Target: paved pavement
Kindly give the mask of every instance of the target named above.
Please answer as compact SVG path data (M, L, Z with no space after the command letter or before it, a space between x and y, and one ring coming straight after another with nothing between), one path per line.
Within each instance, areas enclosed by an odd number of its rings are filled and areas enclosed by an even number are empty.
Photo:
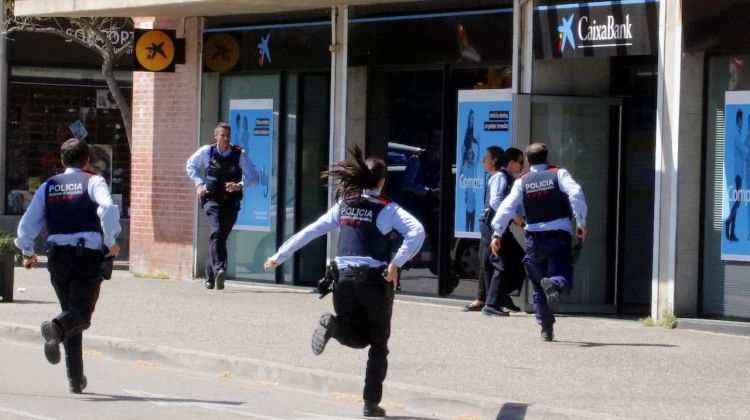
M3 370L3 379L0 383L0 419L34 419L57 420L91 418L113 420L151 419L168 420L203 420L208 418L277 420L356 419L362 411L363 404L345 396L328 397L279 387L271 383L251 384L220 375L199 375L188 372L162 369L143 363L125 363L94 356L87 358L87 375L96 381L80 395L69 394L65 376L58 367L38 362L44 357L40 346L30 343L13 344L0 341L0 359L17 361ZM415 415L393 406L385 406L390 418L427 419L434 418Z
M686 330L668 330L644 327L635 320L585 316L559 316L556 328L556 343L542 343L533 316L526 314L497 319L459 311L455 302L435 303L397 299L394 309L389 372L383 401L401 406L411 411L448 417L471 416L482 418L604 418L618 417L650 419L719 418L733 419L750 416L750 404L746 385L750 383L750 338ZM309 339L320 313L332 310L331 297L320 300L307 289L251 285L229 282L226 291L206 291L200 282L132 278L127 272L116 272L112 281L105 282L91 328L85 337L84 346L107 357L145 361L158 366L186 368L215 375L228 370L237 379L272 382L310 391L360 393L367 352L351 350L332 342L322 356L311 355ZM37 325L57 313L57 305L45 270L26 271L17 267L16 272L16 303L0 305L0 337L40 342ZM97 379L89 378L93 388Z

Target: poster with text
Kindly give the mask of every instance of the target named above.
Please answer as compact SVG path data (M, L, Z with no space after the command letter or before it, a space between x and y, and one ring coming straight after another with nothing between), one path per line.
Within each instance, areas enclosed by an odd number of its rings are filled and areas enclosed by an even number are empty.
M480 238L479 219L483 210L485 186L488 175L483 169L482 160L485 150L492 145L506 149L512 145L512 93L510 89L491 89L487 90L463 90L458 92L457 137L456 170L455 177L456 183L454 229L455 238Z
M750 91L730 91L725 93L725 128L724 137L725 141L722 201L722 227L721 256L722 260L750 261Z
M273 99L239 99L230 101L231 143L242 147L245 152L252 162L259 176L259 183L254 187L244 189L241 207L234 229L238 230L271 231L271 198L269 183L273 160Z

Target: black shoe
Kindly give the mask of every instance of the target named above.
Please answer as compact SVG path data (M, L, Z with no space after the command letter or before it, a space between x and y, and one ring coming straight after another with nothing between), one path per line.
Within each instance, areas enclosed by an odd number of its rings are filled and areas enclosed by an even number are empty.
M363 414L364 417L385 417L386 411L376 403L367 401L365 399L364 403Z
M82 375L80 379L75 380L69 378L69 389L70 393L77 394L81 394L87 386L87 379L85 375Z
M554 339L554 332L553 327L554 326L551 325L547 326L542 326L541 333L541 337L542 341L549 342L553 341Z
M214 282L210 280L206 280L205 283L205 287L208 289L214 289Z
M500 305L500 307L512 312L521 312L521 308L515 305L511 298L507 297Z
M217 290L223 290L224 288L224 283L227 277L226 272L226 271L222 269L219 269L216 273L215 278L216 286Z
M540 283L543 290L546 296L549 305L554 308L558 305L559 301L559 291L557 286L550 279L545 277L541 279Z
M44 351L45 356L49 363L54 364L58 364L61 359L61 355L59 346L63 339L63 335L62 331L58 325L51 321L46 321L41 324L41 331L42 335L45 340Z
M739 238L733 233L732 233L729 238L730 241L735 242L739 241Z
M485 305L481 311L483 315L494 316L509 316L509 312L503 310L499 308L496 308L491 306Z
M337 326L337 319L335 315L328 313L322 315L312 337L312 350L315 355L320 355L323 351L327 343L333 335Z

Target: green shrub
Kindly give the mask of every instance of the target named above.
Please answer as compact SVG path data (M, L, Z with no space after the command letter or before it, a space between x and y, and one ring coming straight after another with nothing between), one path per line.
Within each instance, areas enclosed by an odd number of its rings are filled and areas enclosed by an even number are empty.
M640 321L644 326L649 327L653 327L657 326L668 329L672 329L676 328L677 322L677 318L674 314L670 307L662 308L661 316L658 320L654 320L651 316L644 318L640 319Z
M15 257L17 263L21 264L22 260L22 255L14 243L16 236L8 233L0 233L0 255L11 255Z

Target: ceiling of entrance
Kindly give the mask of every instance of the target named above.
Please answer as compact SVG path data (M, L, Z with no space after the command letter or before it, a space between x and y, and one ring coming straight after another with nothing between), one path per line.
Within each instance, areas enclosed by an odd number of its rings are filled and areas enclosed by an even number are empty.
M123 16L127 17L144 16L215 16L239 14L251 14L326 8L337 5L364 5L427 0L247 0L243 1L235 0L74 0L16 0L15 15L24 16L67 16L71 17L96 16Z

